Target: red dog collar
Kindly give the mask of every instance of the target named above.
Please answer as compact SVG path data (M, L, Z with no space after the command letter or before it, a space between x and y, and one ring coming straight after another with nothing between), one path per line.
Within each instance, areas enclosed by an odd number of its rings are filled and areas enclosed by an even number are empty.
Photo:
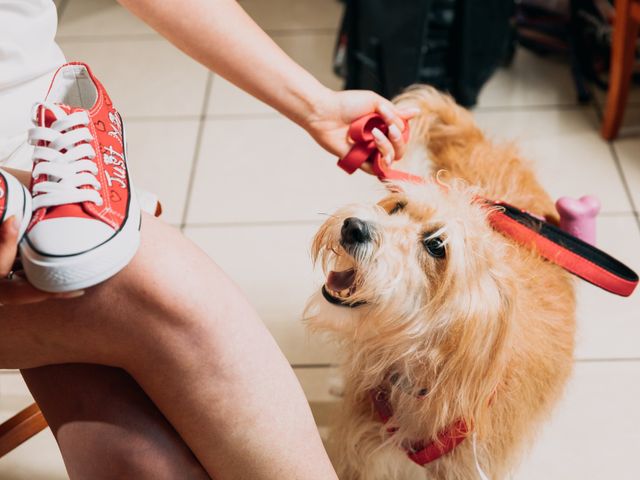
M634 271L606 253L549 223L506 203L484 199L479 199L491 207L501 207L491 209L488 218L494 229L523 245L534 249L543 257L581 278L609 292L623 296L631 295L638 283L638 276ZM349 135L354 144L346 156L338 161L338 165L350 174L354 172L366 162L370 164L373 172L382 181L407 181L424 184L424 178L387 167L376 146L372 132L373 128L378 128L386 135L388 131L388 126L379 114L370 114L357 120L350 126ZM406 121L403 137L407 142L409 136L409 126Z
M413 443L405 448L408 458L420 466L424 466L436 460L450 452L466 439L470 432L470 429L464 419L459 419L439 433L436 439L427 443L421 441ZM387 390L381 386L371 392L372 402L380 421L386 424L393 417L393 410L389 402L389 394ZM391 427L386 430L391 434L396 432L398 428Z

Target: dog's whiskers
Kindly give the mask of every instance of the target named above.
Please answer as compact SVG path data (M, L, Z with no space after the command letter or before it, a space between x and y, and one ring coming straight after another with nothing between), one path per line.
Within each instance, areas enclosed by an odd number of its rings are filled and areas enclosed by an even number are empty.
M326 216L328 217L335 218L339 218L338 216L324 212L317 212L318 215Z

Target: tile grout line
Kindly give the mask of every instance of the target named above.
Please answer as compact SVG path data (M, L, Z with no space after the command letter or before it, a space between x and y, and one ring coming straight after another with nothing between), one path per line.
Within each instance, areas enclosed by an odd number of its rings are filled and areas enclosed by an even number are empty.
M640 357L616 358L611 357L607 358L592 358L574 359L574 363L622 363L626 362L635 363L640 362Z
M237 120L270 119L283 117L279 112L265 112L263 113L234 113L224 114L208 113L204 115L206 120ZM151 122L166 121L188 121L199 120L202 118L202 114L189 114L173 115L162 114L158 115L127 115L128 122L142 122L147 121Z
M335 27L300 27L302 28L278 29L264 29L265 33L266 33L270 36L286 37L290 37L300 35L337 35L339 29Z
M213 113L207 114L207 119L218 120L234 120L257 119L264 119L283 118L287 118L280 113L276 111L271 112L255 113Z
M636 216L636 212L635 212L631 209L629 210L623 210L609 211L599 212L598 215L600 217L623 217Z
M605 358L588 358L574 359L574 363L581 363L579 364L588 363L640 363L640 357L616 358L609 357ZM302 370L311 370L332 369L339 368L340 364L328 363L290 363L290 367L293 369Z
M201 222L185 223L183 228L192 229L217 228L232 228L239 227L243 228L260 227L296 226L314 226L322 223L322 219L317 220L305 219L297 220L284 220L262 221L241 221L219 222ZM626 211L617 211L603 212L598 215L601 217L636 217L637 215L633 210Z
M624 187L627 198L632 208L634 215L635 220L638 228L640 231L640 219L638 215L638 210L636 206L632 195L631 190L625 175L618 155L613 142L608 142L609 150L613 158L615 165Z
M326 369L335 368L339 366L337 364L325 363L312 363L308 364L300 363L291 363L290 366L293 369Z
M206 122L206 115L212 88L214 76L213 72L209 71L208 75L203 99L203 103L197 132L196 141L187 188L187 192L180 226L180 230L184 231L191 200L193 187L195 182L196 173L204 129Z
M473 113L520 113L545 112L552 111L560 109L566 111L579 111L586 107L581 107L559 108L559 106L548 105L543 107L528 106L524 107L479 107L471 111ZM207 113L205 116L207 120L252 120L267 119L284 118L279 112L248 113ZM183 115L127 115L128 121L182 121L199 120L202 116L198 114L192 115L187 114Z
M126 111L125 113L128 123L143 122L150 122L189 121L196 121L200 120L201 116L200 114L169 115L126 115Z
M640 362L640 357L617 358L609 357L604 358L588 358L574 359L574 363L636 363ZM341 365L332 363L290 363L290 367L293 369L302 370L311 370L332 369L337 368ZM19 373L19 370L4 369L0 371L0 376L7 375L15 375Z
M624 188L627 199L632 209L637 228L640 230L640 218L638 215L638 209L636 205L623 169L616 149L613 141L607 141L603 140L607 145L615 166ZM603 117L602 107L598 101L593 101L592 105L601 124Z
M81 34L61 34L57 36L57 40L65 42L86 42L97 43L121 41L165 40L162 36L155 32L152 31L148 32L123 34L101 34L95 35ZM280 29L264 30L269 36L282 38L309 35L337 35L337 29L327 28L301 28L292 30ZM59 12L64 10L69 0L63 0L59 8Z
M578 111L583 108L578 106L562 109L557 106L550 105L542 107L529 106L519 107L479 107L471 111L473 113L526 113L540 111L542 112L560 109L566 111ZM249 113L206 113L204 117L208 120L253 120L282 118L281 113L275 112ZM200 114L185 114L183 115L126 115L129 122L157 121L189 121L198 120L203 116Z
M262 221L249 221L225 222L185 223L183 228L195 229L210 228L214 228L257 227L286 226L318 226L322 223L322 219L316 220L310 220L302 219L300 220L284 220Z
M65 42L90 43L106 43L130 41L143 41L147 40L166 41L161 35L155 32L151 32L147 33L121 34L99 34L95 35L75 34L66 34L62 33L56 36L56 41Z
M543 111L541 112L550 111L579 111L588 108L587 106L576 103L570 104L551 104L529 105L498 105L490 106L492 105L485 106L479 105L468 109L473 113L477 112L481 113L502 112L530 112Z

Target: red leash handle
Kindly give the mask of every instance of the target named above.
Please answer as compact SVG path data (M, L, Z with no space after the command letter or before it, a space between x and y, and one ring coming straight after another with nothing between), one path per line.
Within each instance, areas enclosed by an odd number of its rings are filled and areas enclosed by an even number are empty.
M381 181L396 180L400 180L416 182L420 183L424 181L421 177L389 168L384 161L375 143L375 139L372 132L374 128L379 129L383 134L388 135L388 126L382 116L376 113L373 113L362 117L353 122L349 128L348 135L354 145L344 158L340 158L337 165L349 174L353 173L357 170L365 163L369 163L373 172ZM407 143L410 134L408 121L404 121L404 130L402 134L403 140Z

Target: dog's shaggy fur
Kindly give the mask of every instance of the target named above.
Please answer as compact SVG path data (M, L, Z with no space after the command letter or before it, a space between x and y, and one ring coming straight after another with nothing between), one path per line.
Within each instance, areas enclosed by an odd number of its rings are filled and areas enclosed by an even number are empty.
M476 195L502 200L551 219L556 216L554 204L513 147L495 145L484 136L469 113L455 104L453 100L428 87L413 87L396 100L402 106L419 106L423 112L411 122L412 139L408 157L426 164L431 159L433 180L425 185L403 184L392 186L387 197L375 205L351 205L339 210L322 226L313 243L313 253L327 271L355 270L353 286L341 294L349 302L367 302L355 309L330 304L319 294L311 299L306 312L311 329L328 333L341 346L344 395L341 410L329 442L340 480L422 479L478 479L471 436L450 453L422 468L408 459L401 446L417 440L434 439L438 433L462 417L474 431L480 466L494 480L504 478L516 464L523 449L530 445L536 430L558 400L571 372L574 345L575 303L572 280L567 272L493 230L487 220L487 209L475 200ZM369 393L379 385L389 385L395 435L379 421ZM371 235L370 241L347 246L341 238L341 227L347 217L356 217L366 222ZM447 246L443 259L428 254L424 240L436 235Z

